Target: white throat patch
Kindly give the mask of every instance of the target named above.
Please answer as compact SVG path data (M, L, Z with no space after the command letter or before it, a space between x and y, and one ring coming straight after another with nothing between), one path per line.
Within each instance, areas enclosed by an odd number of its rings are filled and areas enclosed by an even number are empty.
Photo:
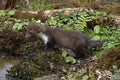
M44 44L47 44L48 40L48 36L40 32L41 33L36 34L44 41Z

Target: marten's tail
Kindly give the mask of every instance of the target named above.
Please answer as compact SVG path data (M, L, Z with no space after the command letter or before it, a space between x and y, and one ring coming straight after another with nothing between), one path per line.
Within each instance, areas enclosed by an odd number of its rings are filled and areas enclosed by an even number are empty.
M104 43L107 42L116 41L114 40L104 40L100 41L91 41L90 43L90 47L96 49L101 49Z

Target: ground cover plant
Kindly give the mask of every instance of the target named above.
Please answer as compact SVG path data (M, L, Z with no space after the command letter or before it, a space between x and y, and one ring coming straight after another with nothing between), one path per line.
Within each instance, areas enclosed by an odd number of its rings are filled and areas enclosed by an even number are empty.
M96 52L92 51L92 52L99 57L100 57L100 63L98 63L99 67L100 68L104 70L107 69L107 70L111 70L111 71L113 70L112 65L120 66L119 65L119 60L117 57L117 59L115 58L119 55L120 51L117 52L117 50L116 46L118 45L119 48L120 40L120 25L117 25L117 26L111 23L114 18L114 17L103 12L100 12L92 10L89 13L85 12L78 12L80 11L71 14L69 17L65 15L62 14L62 15L55 17L50 17L46 23L47 25L51 25L52 26L57 25L58 27L70 30L75 30L82 31L86 33L90 36L92 40L112 40L109 42L105 42L101 50L95 51ZM81 72L81 73L78 72L68 75L68 79L71 80L71 79L75 80L79 78L78 77L80 78L83 80L88 80L88 79L92 80L94 75L94 80L95 78L94 72L95 74L95 72L90 71L92 72L83 76L80 76L84 73ZM88 26L89 20L92 24L92 21L96 20L97 21L101 16L108 17L110 20L107 21L107 20L94 25L91 24L92 28L92 30L90 26L88 29ZM115 61L117 61L118 63L112 64L110 64L112 60ZM109 49L107 53L106 53L102 51L106 50ZM110 50L114 49L115 47L115 52L113 51L109 52ZM113 55L114 57L115 60L113 60ZM105 61L105 63L101 63L103 62ZM77 74L82 74L80 75L79 75ZM114 77L110 78L113 79L113 78ZM104 56L106 55L107 57ZM111 57L110 55L111 53ZM108 67L109 65L109 69ZM81 78L83 78L85 79L83 79ZM91 13L93 14L90 14Z
M80 66L82 65L76 60L67 56L66 52L62 52L58 50L54 52L44 52L42 45L42 41L35 38L33 38L33 40L26 41L24 38L25 28L28 22L34 22L38 21L34 19L28 20L18 20L12 17L14 13L14 11L1 11L0 16L1 23L0 30L0 41L2 48L0 45L0 50L6 49L10 49L10 50L20 54L20 62L19 64L12 67L8 72L8 76L14 77L15 78L19 78L28 80L32 80L36 77L47 75L47 73L51 74L57 72L57 70L61 71L61 73L60 77L63 77L69 80L75 80L79 78L83 80L87 80L89 79L91 80L96 79L95 75L96 75L95 71L97 67L98 68L105 70L106 69L111 70L111 68L108 68L109 64L109 61L106 65L106 67L100 67L105 63L101 60L105 59L105 58L101 56L108 55L111 53L115 55L106 56L109 57L103 61L108 61L113 59L113 56L115 58L116 62L119 62L118 55L120 53L119 49L120 41L120 25L113 25L114 17L104 12L100 12L92 9L88 12L75 11L69 16L62 14L58 16L50 16L48 20L44 22L41 22L45 25L54 26L56 26L64 29L81 31L87 34L93 40L102 40L106 39L113 40L109 42L105 42L102 48L97 50L91 49L91 51L93 55L98 57L100 63L96 66L94 62L93 65L89 64L91 59L81 62L85 64L85 65ZM10 41L6 44L5 39L6 36L2 36L3 34L7 34L7 37L13 30L15 33L13 33L15 36L12 37L7 39L6 41ZM59 68L58 65L67 65L67 68ZM10 47L13 45L19 45L19 49L18 47L16 51L16 46ZM110 64L111 66L115 65L119 67L120 65L116 63L117 64ZM111 77L111 80L116 76L120 74L116 74ZM104 50L108 50L107 52L103 52ZM91 66L88 66L86 69L86 64ZM4 16L9 15L8 18ZM16 36L16 31L18 34L20 34ZM95 58L91 58L95 60L97 59ZM75 70L73 69L70 68L75 68ZM9 34L6 32L10 32ZM14 41L14 39L16 40L18 41ZM11 54L13 53L12 51Z

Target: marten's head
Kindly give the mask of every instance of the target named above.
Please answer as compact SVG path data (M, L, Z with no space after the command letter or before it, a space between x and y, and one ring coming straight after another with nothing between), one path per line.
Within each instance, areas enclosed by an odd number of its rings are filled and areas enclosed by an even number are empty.
M41 33L41 26L43 26L39 23L29 23L26 29L26 32L25 37L28 38L34 36L36 36L40 31Z

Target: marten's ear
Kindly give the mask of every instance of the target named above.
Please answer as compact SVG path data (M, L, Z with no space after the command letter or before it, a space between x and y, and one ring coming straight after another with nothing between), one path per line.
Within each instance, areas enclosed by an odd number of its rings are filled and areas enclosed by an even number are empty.
M35 31L40 32L40 26L41 25L37 24L35 26Z

